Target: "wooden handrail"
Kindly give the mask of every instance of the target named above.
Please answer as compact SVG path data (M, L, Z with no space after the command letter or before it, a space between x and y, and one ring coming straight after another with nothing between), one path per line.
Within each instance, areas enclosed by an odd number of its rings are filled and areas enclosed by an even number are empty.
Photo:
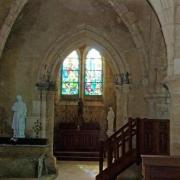
M132 152L132 154L137 147L138 150L136 143L133 143L133 141L136 142L136 137L134 140L133 138L138 135L137 134L138 130L137 125L137 119L135 119L129 118L128 123L126 124L121 128L117 131L104 142L101 142L101 146L99 156L100 154L99 163L99 174L100 174L105 170L103 166L104 157L106 154L107 158L107 166L106 170L110 169L116 162L127 154ZM135 147L133 147L133 144L135 144Z

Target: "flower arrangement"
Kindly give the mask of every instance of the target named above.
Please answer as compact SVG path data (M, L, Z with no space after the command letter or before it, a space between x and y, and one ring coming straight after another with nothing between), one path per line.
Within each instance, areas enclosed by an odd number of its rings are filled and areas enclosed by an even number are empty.
M39 136L39 134L42 129L42 125L40 121L38 119L36 122L35 120L33 127L32 128L36 135L36 138L40 137Z

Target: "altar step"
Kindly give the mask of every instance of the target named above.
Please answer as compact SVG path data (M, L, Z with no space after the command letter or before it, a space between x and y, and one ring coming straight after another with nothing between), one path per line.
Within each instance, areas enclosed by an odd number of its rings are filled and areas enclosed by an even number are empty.
M55 151L54 153L55 157L59 160L69 160L74 161L72 160L85 161L99 161L99 152L82 152L78 151L80 152L75 151L77 152L73 151Z

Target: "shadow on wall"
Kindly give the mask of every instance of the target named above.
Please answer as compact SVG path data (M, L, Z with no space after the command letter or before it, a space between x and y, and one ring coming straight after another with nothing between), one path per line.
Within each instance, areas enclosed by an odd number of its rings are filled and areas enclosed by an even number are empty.
M0 106L0 125L1 123L0 130L0 135L1 137L6 136L10 136L12 133L11 129L11 125L9 124L8 123L8 116L6 111L4 107Z

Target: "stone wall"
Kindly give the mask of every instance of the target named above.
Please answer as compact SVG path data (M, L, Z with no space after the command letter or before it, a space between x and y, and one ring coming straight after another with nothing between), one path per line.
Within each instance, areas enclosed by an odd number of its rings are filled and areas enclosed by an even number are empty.
M17 94L21 94L27 104L28 110L28 131L31 135L32 125L37 118L36 108L40 101L40 94L35 85L39 80L39 75L42 67L46 63L50 71L51 80L56 81L54 69L57 62L60 66L65 57L80 44L85 43L96 48L104 53L108 55L107 62L112 68L112 73L117 74L129 72L131 81L127 91L126 88L117 87L115 90L119 105L114 107L120 119L127 116L140 117L148 117L149 105L144 97L158 88L161 87L161 83L166 74L167 61L165 51L165 46L160 26L154 12L145 0L127 1L118 4L118 6L112 4L107 1L99 0L74 1L54 0L50 1L39 0L35 1L29 1L25 6L16 20L12 28L0 61L0 75L1 79L0 86L0 106L6 108L8 129L10 128L12 117L11 107ZM123 100L126 105L126 115L120 112L123 107ZM107 105L113 96L108 96ZM157 77L155 75L157 69ZM157 61L161 63L156 64Z

